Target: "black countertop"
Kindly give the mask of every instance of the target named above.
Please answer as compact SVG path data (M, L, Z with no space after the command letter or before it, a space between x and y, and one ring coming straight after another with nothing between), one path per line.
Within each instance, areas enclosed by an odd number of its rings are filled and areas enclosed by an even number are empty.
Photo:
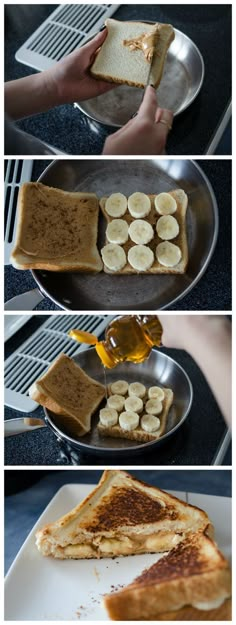
M155 450L122 459L114 453L111 458L84 454L75 452L73 457L68 460L74 464L100 466L106 461L106 465L128 465L132 459L132 466L151 465L199 465L206 466L213 463L227 430L225 423L209 387L199 368L189 355L185 351L161 348L164 352L172 357L186 370L193 384L194 398L192 407L189 416L186 421L173 437ZM48 427L5 438L5 465L51 465L67 463L66 457L68 452L65 448L61 450L56 438L52 431ZM14 351L48 318L36 315L6 343L5 355L8 357ZM5 419L23 417L24 413L5 407ZM43 408L39 407L32 413L32 417L40 419L43 415ZM231 466L231 451L229 451L223 463Z
M183 113L176 118L167 149L168 154L204 154L219 125L231 98L231 5L190 5L139 5L123 4L113 16L121 20L145 20L169 22L192 39L198 47L203 56L205 64L205 79L200 93L194 103ZM101 127L99 134L91 130L86 117L72 104L58 107L48 112L17 122L20 128L63 151L69 154L100 154L107 134L106 130ZM5 79L10 80L31 74L35 70L15 61L15 52L55 8L55 5L32 5L30 16L27 11L27 19L22 19L20 4L13 7L6 6L5 57ZM222 154L224 149L222 144Z
M181 300L168 309L173 310L231 310L231 190L231 160L199 160L198 163L208 177L214 190L218 204L219 212L219 235L214 254L208 267L202 278L192 291ZM18 294L31 290L37 286L32 276L30 271L20 271L15 269L11 266L5 266L5 302ZM50 161L40 160L35 161L32 177L32 180L37 180L38 177ZM36 308L36 310L59 310L61 309L46 297Z

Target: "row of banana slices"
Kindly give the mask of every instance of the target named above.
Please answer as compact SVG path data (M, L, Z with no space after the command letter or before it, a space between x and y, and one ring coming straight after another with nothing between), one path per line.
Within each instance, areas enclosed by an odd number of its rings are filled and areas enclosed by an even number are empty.
M131 431L136 429L140 425L143 430L149 433L156 432L160 427L160 420L157 415L162 413L163 407L163 402L165 394L162 388L157 386L150 387L148 390L148 400L143 400L147 393L146 388L142 383L136 382L129 384L126 381L120 380L111 385L110 389L112 394L107 400L107 406L100 410L99 416L101 424L107 427L111 427L119 423L122 430L127 431ZM145 412L141 418L140 413Z
M129 264L137 271L146 271L150 269L154 262L154 252L146 245L154 238L154 233L153 228L149 222L141 218L147 216L151 209L151 202L149 197L145 194L140 192L135 192L127 199L122 193L114 193L106 200L105 209L108 215L115 218L107 225L106 236L109 243L102 248L101 252L103 261L106 267L111 271L119 271L124 268L128 260ZM171 215L177 210L177 204L174 198L168 193L161 193L155 197L154 202L156 210L161 216L158 220L156 226L156 231L158 235L164 241L156 246L156 257L159 263L166 267L173 267L178 264L182 256L180 248L169 241L175 238L179 233L179 226L178 221ZM121 245L127 242L129 237L136 244L129 249L127 257ZM127 207L130 214L136 219L130 225L124 220L120 218L126 213Z

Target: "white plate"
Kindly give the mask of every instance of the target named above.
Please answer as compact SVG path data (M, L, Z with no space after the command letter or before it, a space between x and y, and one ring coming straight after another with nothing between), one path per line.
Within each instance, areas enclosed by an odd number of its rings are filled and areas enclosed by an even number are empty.
M79 503L92 489L93 485L66 485L61 488L49 504L34 527L23 545L10 569L6 578L5 593L5 620L39 620L82 620L105 621L109 620L107 615L101 603L102 595L111 591L112 586L118 588L131 582L142 570L155 562L159 557L155 554L140 555L122 558L93 560L68 560L62 561L44 557L40 555L35 546L35 531L45 524L54 521ZM205 509L214 524L216 532L216 540L220 548L227 557L231 557L231 498L195 494L189 493L189 502ZM169 491L173 494L185 500L185 493Z

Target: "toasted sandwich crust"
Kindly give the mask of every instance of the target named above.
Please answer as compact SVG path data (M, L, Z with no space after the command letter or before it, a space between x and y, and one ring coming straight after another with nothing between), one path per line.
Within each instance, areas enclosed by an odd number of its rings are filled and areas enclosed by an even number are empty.
M134 478L124 471L104 471L100 482L88 497L74 509L57 521L44 527L37 534L37 546L44 555L51 555L62 558L73 557L105 557L114 555L114 547L116 555L127 555L133 553L157 552L170 549L187 535L194 531L207 529L209 522L209 518L205 512L193 506L187 504L157 488L149 486ZM81 555L81 551L68 556L68 547L72 545L90 545L91 549L90 555Z
M105 596L104 600L105 606L111 619L116 620L127 620L149 620L164 612L178 610L188 605L201 609L215 607L222 604L231 594L231 576L228 563L215 544L203 531L191 535L176 546L169 553L148 569L144 570L142 574L128 586L120 591Z

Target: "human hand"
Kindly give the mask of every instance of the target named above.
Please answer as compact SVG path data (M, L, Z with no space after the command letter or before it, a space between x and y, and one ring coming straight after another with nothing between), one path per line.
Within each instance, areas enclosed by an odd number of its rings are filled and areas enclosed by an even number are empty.
M149 85L146 89L143 100L136 116L130 120L128 123L115 133L107 138L104 145L103 154L121 155L154 154L164 154L168 133L171 128L173 119L173 113L166 109L159 109L155 89Z
M157 316L163 328L162 339L162 346L171 348L184 349L194 356L198 349L199 345L203 342L209 346L216 341L219 342L221 336L225 329L229 330L230 326L229 322L225 316L219 315L163 315L161 314Z
M69 103L75 101L80 101L94 97L112 89L115 85L104 81L95 79L90 75L89 70L95 58L97 51L103 43L107 35L107 30L106 28L90 41L79 49L73 52L54 65L43 73L44 79L49 85L48 90L55 90L55 100L60 104Z

